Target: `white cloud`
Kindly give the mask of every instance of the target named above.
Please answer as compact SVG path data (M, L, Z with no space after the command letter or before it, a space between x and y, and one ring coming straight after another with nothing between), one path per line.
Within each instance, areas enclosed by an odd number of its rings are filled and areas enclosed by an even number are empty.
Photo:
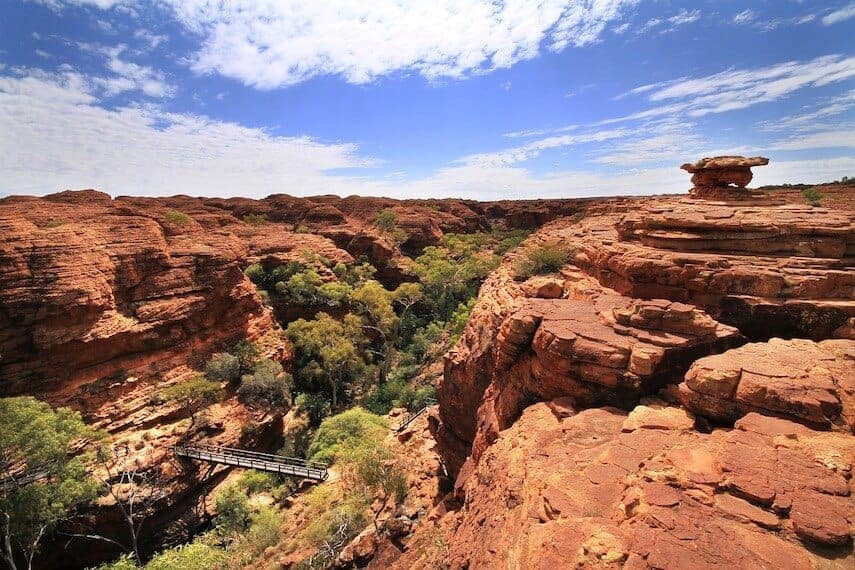
M619 35L625 33L628 29L630 25L627 21L626 23L621 24L613 28L614 33L619 34Z
M832 12L822 18L823 24L827 26L842 22L855 17L855 3L851 3L846 6Z
M852 128L834 129L812 133L811 134L794 136L786 140L779 141L771 144L769 148L777 150L800 150L834 148L855 148L855 130Z
M626 130L596 131L541 139L506 151L470 156L417 181L398 177L373 177L363 170L351 175L333 175L329 171L377 166L377 161L360 154L357 145L345 143L326 144L307 137L283 137L232 123L218 122L205 117L167 113L152 105L103 109L91 92L91 81L68 68L54 75L32 70L19 77L0 76L0 154L0 193L44 194L67 188L97 187L113 194L164 195L183 193L195 195L259 197L277 192L306 195L330 193L411 197L527 198L686 192L689 179L675 166L641 169L612 168L608 173L580 170L562 170L540 175L516 164L546 150L626 137ZM855 157L843 157L826 160L774 161L769 167L757 169L758 184L836 179L855 172ZM649 152L677 146L663 137L669 132L663 125L660 139L646 145Z
M173 194L262 196L276 192L315 194L337 191L371 190L371 184L324 174L329 169L370 166L373 161L358 155L358 148L351 144L323 144L307 137L279 137L231 123L216 122L205 117L166 113L153 106L133 106L110 110L100 107L90 92L87 79L71 71L55 76L32 71L24 77L0 77L0 163L0 193L45 193L67 188L96 187L114 194L164 195Z
M434 2L388 0L349 0L336 3L283 1L264 3L242 0L225 3L206 0L170 0L179 21L202 38L202 47L193 58L192 68L201 73L216 72L262 89L293 85L320 75L340 75L353 84L365 83L389 74L415 72L429 79L456 78L506 67L536 57L544 46L557 52L569 46L583 46L596 42L608 23L618 20L622 8L638 0L601 0L581 2L569 0L526 1L446 0Z
M700 18L701 10L696 10L690 11L683 9L676 15L668 18L667 21L675 27L695 22Z
M468 165L496 166L506 166L526 161L536 157L546 150L618 139L626 136L631 132L626 129L614 129L610 130L596 130L583 133L548 137L535 140L523 145L494 152L474 154L460 158L456 162Z
M68 5L80 7L94 7L102 10L106 10L119 5L134 3L134 0L32 0L35 2L47 6L52 9L57 11L61 10L64 6Z
M44 50L40 49L37 49L33 51L36 55L44 59L48 59L52 58L52 55L48 52Z
M751 23L755 18L754 12L750 9L746 9L736 14L733 18L733 23L740 25Z
M793 61L755 69L735 69L697 78L687 78L656 84L649 84L633 89L622 96L647 93L647 101L666 104L635 113L625 117L603 121L602 125L627 120L639 120L680 113L695 117L747 108L762 103L778 100L806 87L818 87L847 80L855 76L855 57L847 57L839 54L819 57L805 62Z
M140 92L149 97L160 98L173 96L176 88L168 82L164 73L149 66L142 65L125 60L121 57L127 50L127 46L123 44L111 47L102 46L97 44L78 43L81 50L95 54L104 58L105 67L112 75L87 77L87 81L94 87L98 88L103 96L110 97L129 92Z
M151 50L157 49L160 45L168 40L168 36L159 34L155 34L145 29L139 29L134 32L134 37L146 43Z
M821 120L845 113L855 105L855 88L842 95L825 100L812 111L806 111L796 114L779 117L772 121L766 121L759 124L760 128L767 131L795 131L802 132L826 129L828 126L822 123Z
M108 96L113 96L128 91L140 91L150 97L168 97L174 95L174 87L168 84L163 73L148 66L144 66L123 60L120 56L127 49L123 44L112 48L107 48L102 51L107 57L106 67L116 75L111 77L95 80L103 86Z
M701 14L700 10L689 11L683 8L680 12L673 16L667 17L659 17L648 20L637 32L639 34L644 34L660 27L665 26L658 32L661 34L672 32L680 27L694 22L699 19Z

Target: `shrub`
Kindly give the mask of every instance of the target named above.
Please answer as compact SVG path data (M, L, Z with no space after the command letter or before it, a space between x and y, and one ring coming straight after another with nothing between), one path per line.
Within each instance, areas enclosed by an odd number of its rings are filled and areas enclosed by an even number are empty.
M244 375L241 380L241 385L237 391L238 400L247 405L268 410L281 409L287 407L290 397L290 390L293 381L291 375L284 372L281 365L269 359L263 359L256 364L253 370L253 374Z
M217 514L214 523L217 530L222 536L228 536L242 531L246 529L250 519L250 511L247 497L236 485L230 485L219 492L216 496L215 501Z
M565 245L555 242L548 242L537 246L527 251L522 258L518 260L514 267L517 278L526 279L532 276L557 272L563 265L567 264L570 258L570 252Z
M823 197L822 193L814 187L809 187L802 190L802 194L804 198L808 204L815 207L820 206L822 201Z
M258 287L262 289L268 289L272 282L272 276L266 271L262 265L258 263L255 263L248 266L244 271L245 275Z
M229 353L215 353L205 366L205 376L210 380L225 382L237 382L241 376L241 366L239 358Z
M241 488L251 495L265 492L269 492L278 485L278 481L275 475L257 470L248 470L242 477L238 483Z
M174 210L167 210L164 215L165 222L173 225L177 225L182 226L188 223L191 218L185 213Z
M146 570L206 569L218 568L226 565L230 558L225 550L198 541L190 544L178 546L167 550L157 555L144 566Z
M243 221L248 224L256 226L260 226L265 224L268 222L268 218L266 214L247 214L243 216Z
M192 379L177 383L163 390L161 393L165 401L180 402L192 410L218 402L224 397L224 391L220 383L211 381L206 379L202 376L197 376Z
M246 546L255 554L259 554L268 548L276 545L282 536L280 530L282 522L282 517L277 511L270 507L264 506L250 516L250 529L244 534Z
M410 404L410 411L416 411L426 406L429 400L436 398L436 388L432 385L428 385L417 389L414 394L412 401Z
M404 406L412 397L412 390L405 381L399 380L389 380L372 390L363 400L363 404L365 408L374 413L380 415L386 415L393 407Z
M241 370L241 375L250 373L253 369L259 356L258 348L252 343L244 339L242 339L234 344L229 350L229 353L238 358Z
M381 441L388 432L388 424L384 418L357 407L328 418L323 421L313 439L308 451L310 458L314 461L334 462L342 453L371 441Z
M460 303L452 315L449 324L450 324L451 342L455 343L462 333L474 307L477 300L474 296L466 303Z
M392 233L397 227L398 214L390 208L387 208L380 211L376 216L374 222L375 226L383 232L386 233Z
M331 411L330 403L322 394L299 393L295 399L295 405L299 412L306 414L309 418L311 424L316 425L329 415Z

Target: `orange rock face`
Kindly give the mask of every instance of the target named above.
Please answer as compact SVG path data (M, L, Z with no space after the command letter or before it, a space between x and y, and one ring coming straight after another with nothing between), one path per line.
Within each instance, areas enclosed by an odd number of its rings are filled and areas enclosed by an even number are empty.
M416 532L397 568L447 561L450 568L627 567L631 568L846 567L854 563L851 547L855 509L851 468L855 443L852 433L855 333L855 213L803 206L729 188L741 182L727 172L746 170L766 160L720 157L688 167L719 193L684 198L639 200L628 212L604 212L581 220L555 220L529 239L486 281L460 342L447 356L445 374L438 390L441 423L434 430L446 463L456 474L454 498L461 506ZM569 260L558 273L515 281L516 261L541 242L566 249ZM444 555L425 545L438 532L447 547ZM663 401L640 400L650 394L659 394Z
M629 414L613 408L588 409L570 417L557 416L548 404L540 403L527 408L484 454L463 488L464 505L435 525L417 531L394 568L436 567L463 568L738 568L814 568L830 562L803 545L822 545L828 548L847 544L855 507L850 491L850 475L855 439L844 434L815 431L795 423L749 414L732 429L705 434L694 431L690 419L658 404ZM829 563L841 569L853 561L845 549L842 558Z
M731 422L753 410L768 414L789 417L808 424L825 428L834 426L849 430L855 429L855 344L846 340L828 340L817 343L806 340L789 340L773 339L766 343L752 343L719 355L702 358L693 364L678 390L680 399L688 409L723 422Z

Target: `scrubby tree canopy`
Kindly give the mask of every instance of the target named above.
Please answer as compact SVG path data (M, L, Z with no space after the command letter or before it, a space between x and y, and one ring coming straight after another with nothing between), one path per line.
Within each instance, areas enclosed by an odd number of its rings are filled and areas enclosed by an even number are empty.
M2 555L10 568L15 568L14 551L22 552L30 563L43 537L58 522L64 519L78 506L88 502L96 497L101 486L88 476L84 468L83 458L70 456L72 445L87 438L95 438L99 434L86 426L78 413L66 408L53 409L47 404L30 397L0 398L0 535L2 539ZM38 480L27 482L27 475L43 475Z

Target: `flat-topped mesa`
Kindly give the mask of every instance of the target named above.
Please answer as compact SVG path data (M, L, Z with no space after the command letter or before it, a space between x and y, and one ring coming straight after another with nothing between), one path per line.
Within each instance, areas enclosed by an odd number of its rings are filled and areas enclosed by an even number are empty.
M681 169L685 170L693 175L691 180L694 186L689 192L693 197L701 199L728 200L740 200L756 198L758 194L745 188L753 177L751 167L768 165L770 159L763 157L720 156L703 158L695 163L682 164Z

